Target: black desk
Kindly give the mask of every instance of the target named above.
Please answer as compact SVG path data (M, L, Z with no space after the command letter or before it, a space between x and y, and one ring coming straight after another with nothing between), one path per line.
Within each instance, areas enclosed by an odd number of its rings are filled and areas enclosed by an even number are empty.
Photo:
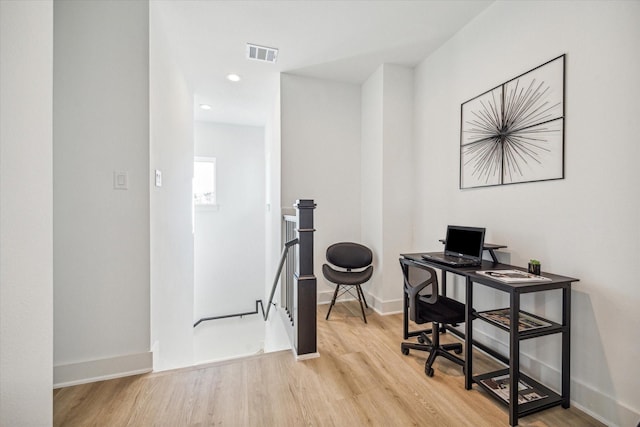
M484 260L480 267L455 268L424 259L418 254L401 254L400 256L442 271L443 288L446 293L446 271L465 278L466 309L465 330L464 334L452 328L447 329L465 339L465 389L470 390L474 382L487 391L490 395L509 407L509 421L512 426L517 425L519 417L558 405L568 409L570 405L570 329L571 307L571 284L579 279L542 272L542 276L552 280L541 282L517 283L506 283L475 273L479 270L515 269L524 271L526 269ZM561 390L559 394L520 372L519 368L520 350L520 341L557 333L562 334L561 377ZM562 289L562 310L561 323L557 323L537 317L551 325L540 328L518 331L518 314L520 310L520 295L527 293L553 290ZM473 310L473 287L475 283L509 293L510 302L509 327L499 325L486 319ZM508 358L485 346L473 341L473 332L472 323L473 319L481 319L509 333L509 354ZM508 365L509 368L473 376L472 344L485 351ZM501 399L488 388L481 380L509 374L509 387L510 394L509 403ZM539 400L518 404L516 384L521 380L547 396ZM408 331L407 302L405 298L404 311L404 329L405 339L420 333Z

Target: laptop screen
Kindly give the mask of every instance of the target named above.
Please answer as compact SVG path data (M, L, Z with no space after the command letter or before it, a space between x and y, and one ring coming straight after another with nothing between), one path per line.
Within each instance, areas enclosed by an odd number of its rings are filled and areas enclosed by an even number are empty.
M454 226L447 226L447 233L445 245L445 255L449 255L476 259L480 260L482 257L484 241L485 228Z

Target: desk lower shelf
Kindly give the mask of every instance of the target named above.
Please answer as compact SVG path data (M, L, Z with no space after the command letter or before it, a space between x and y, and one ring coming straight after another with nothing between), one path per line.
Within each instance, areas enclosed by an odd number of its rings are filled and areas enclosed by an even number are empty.
M539 383L528 376L520 373L520 384L524 384L528 387L520 391L519 394L528 396L528 400L525 396L522 401L518 403L518 416L524 416L555 406L562 404L562 399L559 394ZM495 388L508 383L509 373L509 368L499 370L472 377L473 381L482 389L499 402L509 407L509 397L504 397L497 392ZM508 389L501 389L505 396L509 394ZM497 378L506 378L506 380L490 381ZM545 397L536 398L536 395Z
M525 311L519 311L519 318L520 323L519 328L519 339L525 339L548 335L557 333L564 332L565 328L559 324ZM482 320L497 327L503 331L510 332L509 323L510 308L499 309L473 313L474 318Z

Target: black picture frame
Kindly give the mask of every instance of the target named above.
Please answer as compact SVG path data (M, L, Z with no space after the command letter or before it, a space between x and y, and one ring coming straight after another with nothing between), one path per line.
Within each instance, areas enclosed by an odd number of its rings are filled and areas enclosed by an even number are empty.
M472 188L562 179L564 175L565 81L565 53L461 104L460 157L460 189Z

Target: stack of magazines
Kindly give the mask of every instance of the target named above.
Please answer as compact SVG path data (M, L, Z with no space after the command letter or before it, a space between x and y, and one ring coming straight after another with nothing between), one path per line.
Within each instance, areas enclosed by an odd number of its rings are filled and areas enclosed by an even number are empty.
M480 381L490 390L503 400L508 403L510 399L510 391L509 376L507 375L500 376L484 379ZM543 394L531 387L523 381L519 381L518 386L518 404L521 404L538 400L548 397L549 396Z
M519 332L551 326L552 324L541 319L532 316L524 312L520 312L518 318L518 328ZM510 308L504 308L502 309L492 310L478 313L478 315L493 323L504 326L508 328L510 327Z

